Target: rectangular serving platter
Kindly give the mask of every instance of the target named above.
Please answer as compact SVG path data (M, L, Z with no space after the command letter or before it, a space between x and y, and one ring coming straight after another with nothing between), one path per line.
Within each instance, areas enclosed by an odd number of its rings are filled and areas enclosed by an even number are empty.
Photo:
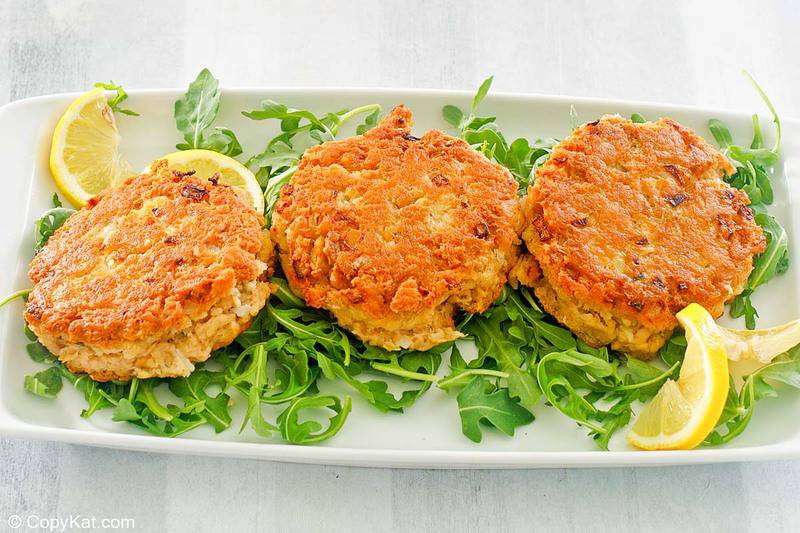
M628 447L621 432L612 440L609 451L600 451L582 429L553 409L541 405L535 410L536 422L518 429L513 439L487 429L480 445L462 436L455 398L434 388L405 413L379 413L355 395L353 411L340 434L320 446L294 446L259 437L248 429L239 434L237 423L243 416L241 399L233 407L234 424L220 435L205 427L175 439L150 436L132 426L110 421L110 410L98 412L89 419L79 417L85 401L67 383L56 400L45 400L23 390L23 376L43 368L26 356L21 304L17 302L0 311L0 436L39 439L134 450L237 457L305 463L385 467L464 468L503 468L633 466L746 461L800 457L800 393L783 387L778 398L760 401L748 431L728 446L687 451L643 452ZM52 128L76 94L63 94L20 100L0 108L0 166L3 170L4 200L0 215L0 266L5 274L0 280L0 296L30 285L25 272L32 253L32 223L48 206L55 189L47 166ZM268 140L277 133L277 123L250 121L239 112L257 108L261 100L269 98L292 106L322 112L379 102L385 111L402 102L414 112L414 133L449 128L441 117L442 105L453 104L469 109L472 93L453 91L378 89L253 88L224 90L217 124L232 128L239 136L246 155L261 151ZM749 144L752 133L750 114L692 108L680 106L541 95L490 94L481 106L481 114L495 116L506 137L563 138L570 131L570 106L574 106L582 123L612 112L625 116L637 112L652 120L665 115L695 129L702 136L713 141L706 123L712 117L727 122L737 143ZM172 151L180 140L172 115L174 101L182 94L181 90L133 90L127 106L141 113L141 117L118 117L123 155L137 168L143 168L154 159ZM797 216L792 207L800 205L800 186L791 177L800 165L800 122L783 120L783 154L773 177L776 201L769 211L787 228L793 253L800 248ZM754 301L761 316L759 324L766 328L800 316L800 268L793 254L789 271L757 291ZM349 393L342 385L332 384L330 390L342 394ZM769 117L762 117L762 129L772 133Z

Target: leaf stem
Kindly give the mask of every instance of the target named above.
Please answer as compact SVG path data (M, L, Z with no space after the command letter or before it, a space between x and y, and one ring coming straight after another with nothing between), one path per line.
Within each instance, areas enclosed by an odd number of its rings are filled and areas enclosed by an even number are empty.
M303 300L292 292L288 285L287 281L281 278L271 277L270 282L276 285L278 289L275 294L285 305L296 308L304 308L305 304Z
M265 198L275 190L287 182L297 169L297 165L295 165L290 167L286 170L281 173L274 176L270 178L265 188L264 194Z
M404 369L398 365L388 364L386 363L372 362L371 367L376 370L389 374L414 380L431 382L434 383L439 379L433 374L427 374L409 371Z
M15 292L3 298L0 302L0 309L12 301L18 298L24 298L30 293L32 289L24 289Z
M156 398L153 391L152 386L149 382L142 382L138 392L142 394L142 401L151 411L154 415L163 420L169 422L173 419L173 417Z
M680 361L676 361L670 368L661 374L655 377L645 381L617 387L614 389L615 391L630 390L641 388L657 383L663 379L668 377L679 367L681 363Z
M441 388L446 388L459 381L473 375L481 375L505 379L509 378L509 374L505 372L488 369L476 368L478 369L470 369L463 372L440 379L437 382L437 386Z
M777 153L780 147L781 139L781 124L777 113L773 105L765 93L749 72L743 69L743 73L749 80L759 94L762 99L767 106L772 116L776 129L776 140L775 144L771 150L773 153Z
M363 113L368 113L381 110L382 108L380 104L370 104L355 108L341 115L338 123L329 130L334 138L337 134L340 127L352 118Z

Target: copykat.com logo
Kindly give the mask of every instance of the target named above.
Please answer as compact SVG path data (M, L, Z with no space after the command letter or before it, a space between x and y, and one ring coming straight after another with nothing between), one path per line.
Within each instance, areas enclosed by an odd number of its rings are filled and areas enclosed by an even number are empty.
M111 518L79 515L72 515L56 517L45 517L32 514L23 516L19 515L12 515L7 518L7 524L11 530L31 530L55 532L76 531L85 530L89 531L106 530L135 530L135 522L134 518L116 517Z

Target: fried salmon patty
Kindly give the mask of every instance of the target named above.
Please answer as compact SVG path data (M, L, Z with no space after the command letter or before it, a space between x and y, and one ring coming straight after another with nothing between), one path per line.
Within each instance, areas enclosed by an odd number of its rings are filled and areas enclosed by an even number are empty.
M405 348L424 350L461 336L454 326L453 316L458 308L475 314L483 311L497 298L518 255L522 219L515 181L508 171L471 148L466 142L433 129L421 138L411 136L411 113L402 106L395 108L377 127L361 136L326 143L307 150L290 182L283 189L274 212L272 235L279 248L280 261L292 289L312 307L328 309L340 324L368 343L390 350Z
M645 359L655 354L677 325L675 313L690 303L699 303L715 316L722 315L723 305L741 292L752 269L753 256L766 248L763 232L754 221L746 192L728 186L722 178L735 172L728 160L691 130L667 118L652 123L636 124L616 116L608 116L580 127L555 147L547 162L539 168L524 207L527 226L522 236L533 257L524 259L514 271L521 281L532 285L544 308L591 346L606 345Z
M262 218L229 186L169 169L165 161L158 161L150 173L128 178L118 187L99 194L55 232L30 265L29 276L34 283L25 311L26 321L39 340L73 372L85 372L98 381L138 378L187 376L194 368L194 363L206 360L212 350L232 342L264 305L271 289L268 283L274 253Z

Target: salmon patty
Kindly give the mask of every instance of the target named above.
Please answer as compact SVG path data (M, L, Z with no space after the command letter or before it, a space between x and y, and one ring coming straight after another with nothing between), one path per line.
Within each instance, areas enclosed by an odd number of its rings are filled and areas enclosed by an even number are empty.
M554 148L547 162L539 168L524 207L527 226L522 236L532 256L521 261L514 274L523 282L531 285L544 308L588 344L596 347L605 345L641 358L651 358L670 336L677 323L674 314L690 303L699 303L716 317L722 314L724 304L740 294L752 269L753 256L765 249L765 236L753 219L746 193L727 185L722 178L736 171L727 159L689 129L667 118L651 123L637 124L614 115L582 126Z
M207 359L212 350L229 344L251 321L268 299L273 249L262 218L230 186L169 169L165 161L158 161L148 174L130 177L119 186L98 195L63 224L31 262L29 276L35 285L26 304L25 320L41 342L73 372L82 372L99 381L139 378L188 376L196 363Z
M462 336L455 328L453 316L458 309L472 313L484 312L499 295L518 256L522 221L516 182L507 170L491 161L461 140L432 129L421 138L411 136L411 112L399 105L377 127L363 135L323 144L307 150L290 182L283 188L273 215L272 238L278 245L281 265L291 287L309 306L328 309L340 324L366 342L390 350L408 349L424 350Z

